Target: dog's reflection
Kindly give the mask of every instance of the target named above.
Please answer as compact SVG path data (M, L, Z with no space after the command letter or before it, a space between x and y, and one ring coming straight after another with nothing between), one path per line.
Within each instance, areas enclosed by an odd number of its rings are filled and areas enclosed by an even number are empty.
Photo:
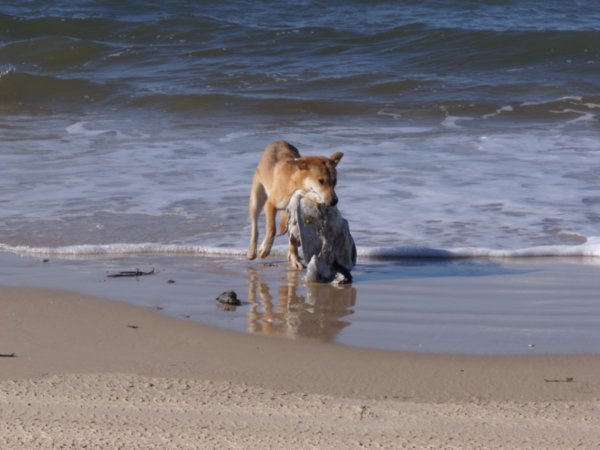
M302 279L302 273L295 270L288 270L286 278L281 278L281 271L269 271L266 267L248 266L248 298L250 305L247 318L249 332L261 333L267 335L280 335L290 337L313 338L328 342L333 341L339 332L351 323L342 319L352 313L356 300L356 289L349 285L337 287L327 284L305 283ZM272 292L277 292L275 300Z

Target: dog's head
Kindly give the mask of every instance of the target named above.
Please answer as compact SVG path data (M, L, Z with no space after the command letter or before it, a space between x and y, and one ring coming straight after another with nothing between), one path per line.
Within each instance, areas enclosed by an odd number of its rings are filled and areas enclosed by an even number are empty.
M337 183L337 174L336 167L343 156L343 152L337 152L328 157L316 156L312 156L297 158L291 161L299 170L298 173L301 179L302 188L311 199L320 204L331 206L335 206L338 202L338 198L335 192L335 187Z

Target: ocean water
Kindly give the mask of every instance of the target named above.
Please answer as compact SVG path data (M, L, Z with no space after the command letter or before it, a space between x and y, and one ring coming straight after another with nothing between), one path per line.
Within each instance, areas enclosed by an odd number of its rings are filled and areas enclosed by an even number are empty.
M305 154L346 153L339 167L339 208L348 220L362 257L573 255L600 256L600 3L592 1L499 2L367 2L355 0L346 2L199 2L180 1L157 4L145 2L29 1L0 6L0 250L63 255L146 252L243 255L248 239L247 199L252 175L263 147L277 139L287 139ZM284 252L281 237L275 254Z

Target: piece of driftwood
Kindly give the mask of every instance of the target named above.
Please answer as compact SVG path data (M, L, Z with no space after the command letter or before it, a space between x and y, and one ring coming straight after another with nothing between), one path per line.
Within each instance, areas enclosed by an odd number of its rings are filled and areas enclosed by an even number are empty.
M128 277L138 277L142 276L153 275L155 272L154 268L150 271L146 272L140 271L141 270L137 269L134 271L123 271L116 273L112 274L108 274L107 277L111 278Z
M288 233L289 239L300 243L299 256L307 267L306 281L345 283L352 283L352 277L350 272L356 263L356 249L354 241L350 233L348 223L343 217L336 206L327 206L319 204L301 191L297 191L292 197L287 209L288 219Z
M12 358L16 357L16 353L12 352L14 353L6 354L0 354L0 357L7 358Z
M544 379L545 382L552 383L569 383L574 381L574 378L572 377L568 377L564 379Z

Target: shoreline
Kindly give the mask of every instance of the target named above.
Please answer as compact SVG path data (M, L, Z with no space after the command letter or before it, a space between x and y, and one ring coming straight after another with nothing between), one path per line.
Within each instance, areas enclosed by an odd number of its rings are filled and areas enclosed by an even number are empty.
M567 337L564 331L536 335L536 347L527 350L528 334L508 348L525 349L530 353L492 355L404 351L367 348L361 338L388 336L366 319L389 316L386 304L395 305L401 321L393 336L395 348L405 336L444 338L481 317L488 327L522 327L521 319L553 325L557 314L587 339L596 319L594 287L598 266L589 262L535 261L417 262L358 266L354 285L341 288L305 284L279 260L257 265L229 259L147 257L84 260L43 260L0 253L0 354L16 356L0 357L0 448L23 449L75 447L148 448L356 448L365 446L379 448L588 448L600 445L600 354L542 354L553 346L553 333L560 339ZM231 287L241 292L244 304L232 313L217 309L213 295ZM151 269L156 264L156 274L138 279L109 279L105 274L128 269ZM420 323L418 311L430 312L432 307L444 321ZM477 349L486 348L497 333L480 339ZM419 335L409 326L414 322L428 333ZM461 343L473 338L460 330ZM513 307L520 314L503 317ZM350 331L358 345L348 345Z
M240 259L150 255L80 259L39 258L0 253L0 285L65 290L89 296L116 300L160 311L165 316L180 318L239 332L331 342L348 346L430 354L486 355L583 354L599 353L597 343L600 339L600 311L597 301L597 282L600 266L595 259L543 258L507 260L484 259L466 260L403 260L391 262L359 262L353 273L355 283L339 287L305 282L299 272L288 269L287 261L274 258L266 262L249 262ZM214 300L222 293L230 290L236 291L243 304L234 310L222 311ZM154 275L132 278L107 278L108 274L137 269Z
M0 330L1 354L15 353L15 358L3 358L0 379L18 379L74 373L131 373L144 376L190 377L250 384L270 389L289 389L316 394L372 398L396 397L416 401L462 401L491 398L504 401L521 401L584 400L594 397L600 398L600 382L595 375L600 372L600 355L465 355L412 353L351 347L308 340L297 340L240 333L181 319L166 317L155 311L118 302L62 291L40 289L0 287L0 303L4 312Z
M243 448L247 445L331 448L342 446L499 448L513 446L522 448L590 446L600 444L600 418L597 413L600 402L600 355L502 356L430 355L355 348L313 341L243 334L161 315L154 310L68 292L43 289L0 287L0 353L15 352L15 358L0 358L0 446L10 448L50 448L64 446L142 446L150 449L170 445L188 448L197 446Z

